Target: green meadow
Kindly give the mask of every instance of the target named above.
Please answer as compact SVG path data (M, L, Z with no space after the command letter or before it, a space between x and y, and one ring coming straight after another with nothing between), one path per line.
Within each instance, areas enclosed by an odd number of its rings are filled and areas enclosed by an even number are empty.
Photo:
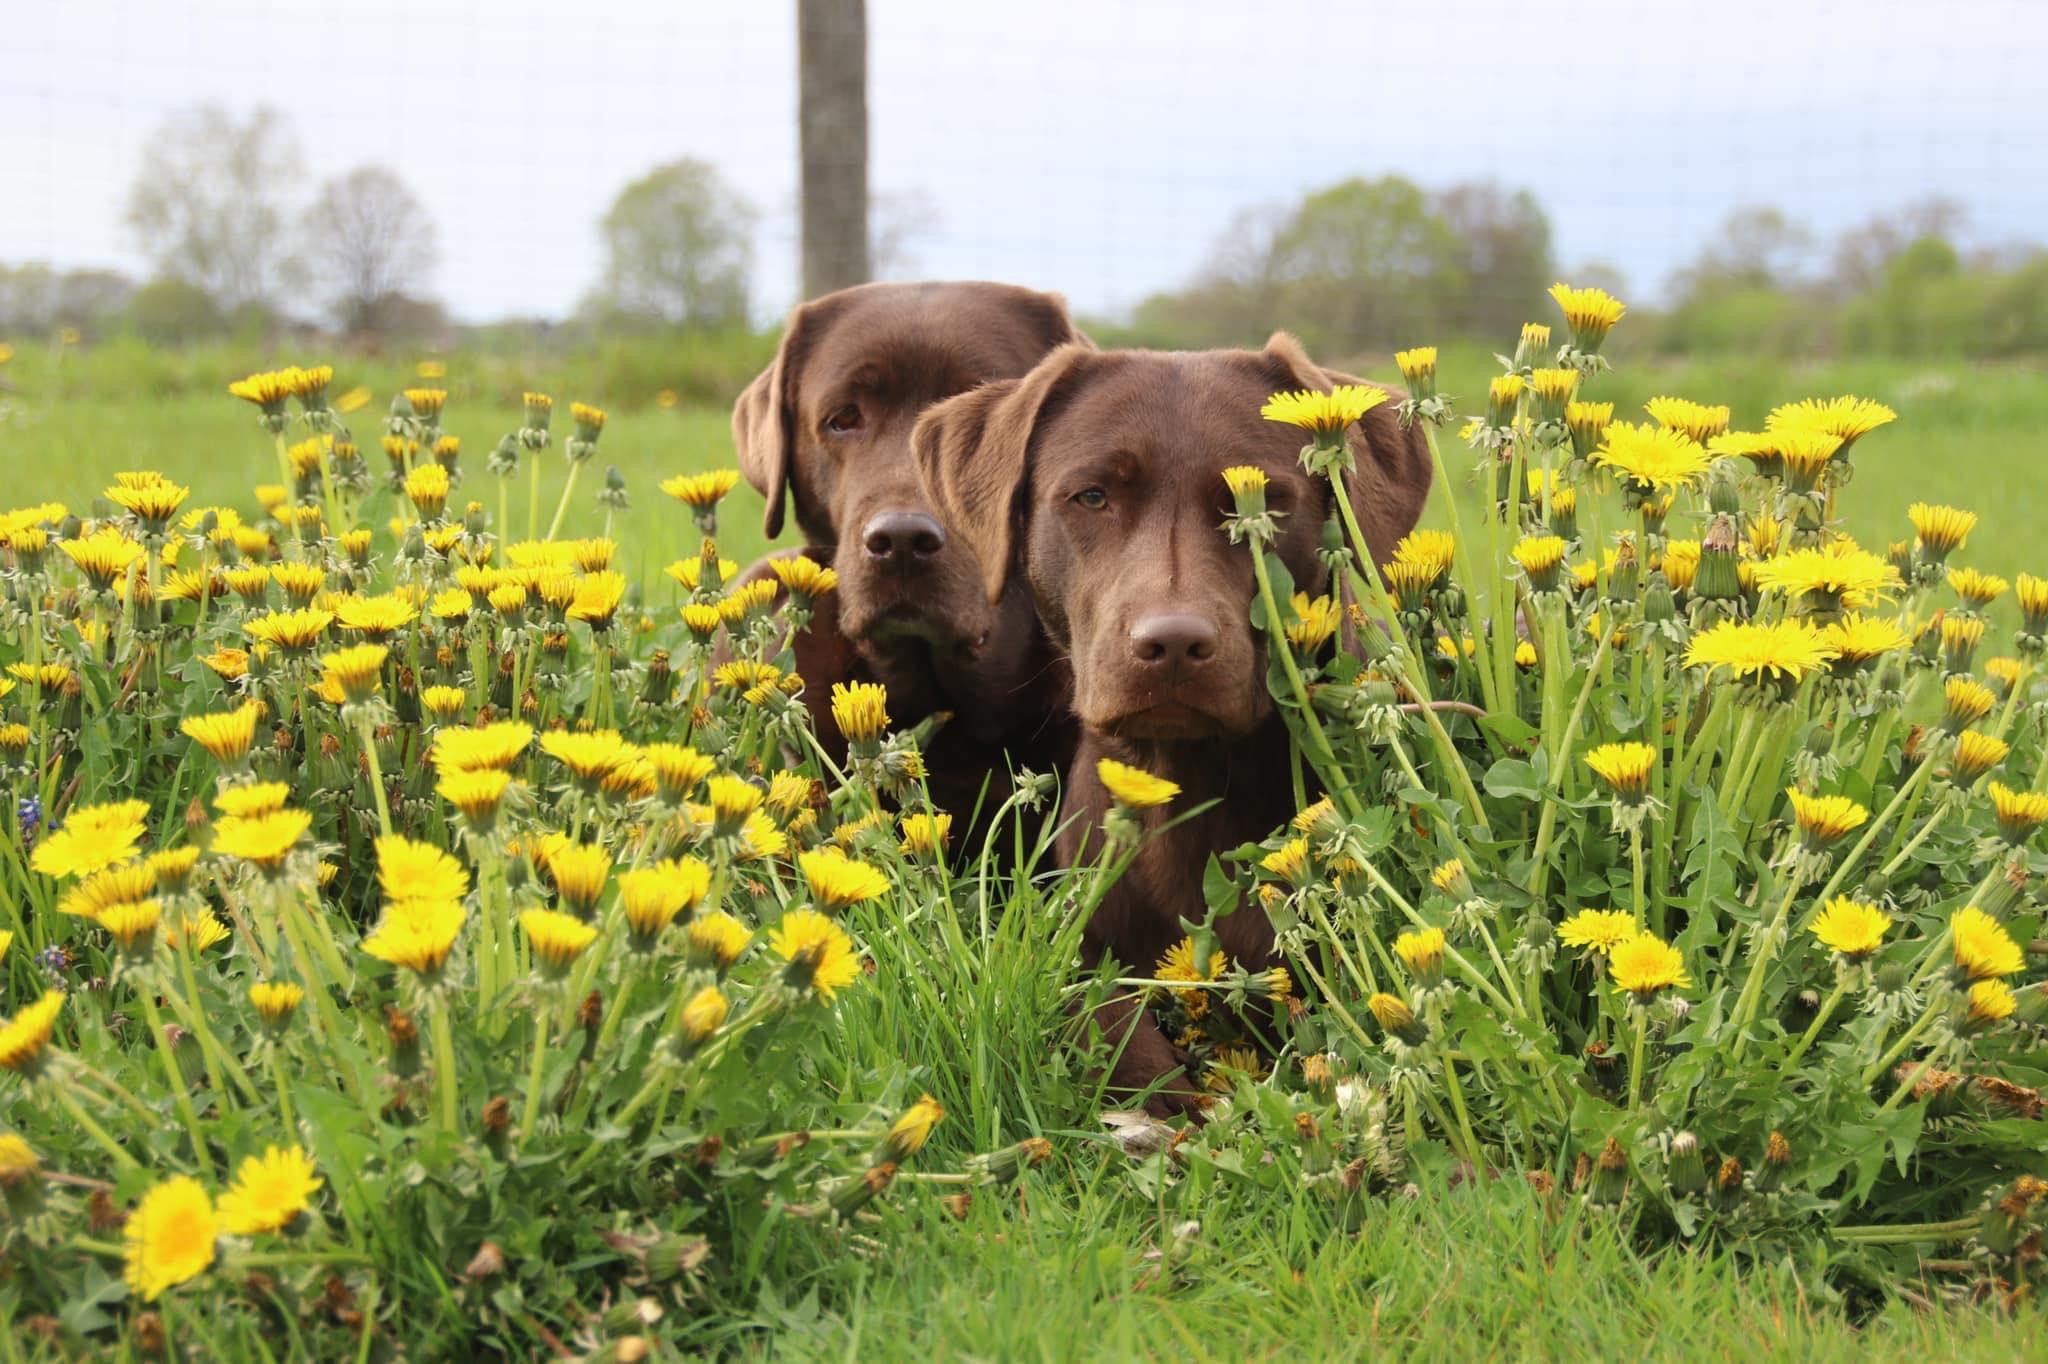
M898 1061L921 1062L948 1109L929 1168L944 1169L1028 1118L1056 1142L1057 1156L1008 1197L988 1192L956 1219L932 1215L930 1202L884 1209L870 1239L764 1233L754 1240L753 1293L702 1304L704 1350L852 1359L1350 1359L1390 1352L1421 1358L2009 1359L2040 1355L2038 1308L1948 1303L1937 1276L1878 1274L1822 1241L1761 1242L1750 1249L1645 1250L1627 1221L1509 1173L1483 1181L1434 1170L1388 1200L1356 1238L1312 1236L1302 1193L1219 1179L1196 1210L1161 1193L1156 1166L1132 1161L1098 1126L1099 1096L1045 1045L1022 1036L1005 1007L1023 972L1060 968L1041 953L990 950L984 963L917 975L919 948L897 944L872 990L842 1021L844 1055L820 1070L853 1090ZM1776 402L1851 393L1891 404L1900 420L1860 442L1843 506L1848 528L1870 549L1910 534L1904 510L1911 501L1951 502L1984 518L1959 560L2001 573L2048 570L2048 546L2028 518L2044 506L2037 466L2048 443L2048 373L2022 366L1856 361L1787 369L1728 361L1641 368L1621 356L1622 369L1587 391L1628 415L1660 392L1733 405L1735 426L1756 426ZM172 363L123 351L34 351L0 368L0 509L52 499L82 508L117 471L151 467L193 487L193 504L253 505L252 486L278 478L272 444L225 385L245 371L278 363L335 364L335 395L364 386L370 399L346 419L375 471L385 466L377 445L390 395L414 379L413 356L366 362L315 353L209 352ZM505 490L513 539L536 517L544 530L569 471L559 452L571 399L610 410L597 459L579 474L567 526L572 533L600 534L608 516L595 500L609 464L623 473L632 505L611 518L626 574L647 586L650 604L669 601L660 567L697 544L688 519L657 487L662 477L732 462L727 416L708 384L641 365L624 397L604 392L603 371L575 358L448 355L444 429L464 440L460 491L496 514L501 490L482 464L500 436L518 424L523 387L556 396L556 448L541 456L537 494L526 459ZM723 550L742 562L762 551L759 498L743 487L721 516ZM1441 386L1467 413L1482 406L1490 357L1463 349L1446 355ZM961 1036L933 1027L941 993ZM1353 365L1391 380L1391 362L1367 356ZM1453 468L1470 467L1452 431L1443 448ZM281 1342L233 1341L253 1358ZM391 495L380 491L367 514L381 522Z

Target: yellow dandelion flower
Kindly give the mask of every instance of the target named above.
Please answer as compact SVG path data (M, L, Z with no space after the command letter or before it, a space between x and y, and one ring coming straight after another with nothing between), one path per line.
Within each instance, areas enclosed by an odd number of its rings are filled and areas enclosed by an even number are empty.
M390 651L382 644L363 643L329 653L321 657L322 680L331 689L340 693L348 704L359 704L377 694L381 680L382 669Z
M547 846L546 867L550 878L564 902L579 910L588 911L600 897L610 874L612 861L609 851L601 845L574 843L559 835L554 835Z
M1891 925L1891 918L1877 906L1844 897L1837 897L1830 900L1809 925L1809 930L1822 946L1852 962L1864 960L1881 946Z
M2007 591L2011 585L2006 578L1967 567L1950 568L1946 575L1948 584L1965 603L1980 609Z
M1951 777L1959 785L1966 786L1994 768L2008 756L2011 748L2003 739L1973 730L1967 730L1956 737L1955 749L1951 759Z
M251 638L289 653L302 654L311 650L335 619L333 613L315 608L276 612L244 622L244 632Z
M1955 911L1950 918L1951 958L1957 971L1966 979L1979 980L2019 974L2025 967L2025 953L1997 919L1972 905Z
M1535 368L1530 372L1529 383L1530 390L1538 400L1548 405L1551 412L1560 411L1576 392L1580 377L1576 370L1556 368ZM1548 329L1544 328L1547 337Z
M1180 794L1180 788L1176 783L1113 759L1103 758L1098 761L1096 772L1099 782L1116 802L1130 809L1152 808L1168 803Z
M882 1142L887 1159L899 1161L915 1154L923 1148L931 1132L945 1115L944 1109L932 1095L925 1093L893 1122Z
M109 933L123 950L132 954L144 953L153 945L161 917L161 907L158 901L152 899L131 903L108 905L98 915L98 924Z
M288 1022L303 1001L305 992L299 984L288 981L275 982L258 982L251 985L249 991L250 1001L266 1024L276 1027Z
M729 1015L730 1005L724 994L715 986L703 986L687 1000L678 1017L678 1025L685 1040L693 1045L700 1045L716 1032Z
M37 999L0 1024L0 1068L33 1077L38 1071L54 1030L55 1022L65 999L63 991L47 990Z
M437 900L460 901L468 892L470 883L467 871L451 854L432 844L394 834L379 837L375 842L380 887L388 900Z
M450 901L402 900L387 905L374 931L361 940L361 949L370 956L410 971L430 980L438 976L445 967L464 922L465 914L461 903Z
M237 1169L235 1181L219 1200L219 1216L229 1234L246 1236L283 1230L310 1206L313 1195L323 1186L312 1161L303 1148L296 1145L288 1149L270 1144L261 1156L246 1157Z
M170 893L184 888L198 860L201 850L194 845L181 848L162 850L150 855L142 864L143 870L152 877L157 888Z
M1702 444L1728 430L1731 409L1726 405L1708 405L1672 396L1658 396L1649 399L1645 406L1647 413L1662 426L1679 432Z
M1695 636L1684 657L1687 666L1726 670L1738 680L1762 680L1767 676L1797 681L1807 673L1826 665L1836 654L1821 631L1802 620L1787 620L1769 624L1724 621Z
M719 469L692 475L680 475L662 481L659 486L662 492L697 510L712 508L735 488L739 480L739 472L733 469Z
M1625 911L1582 909L1561 922L1557 930L1559 942L1568 947L1581 948L1596 954L1609 953L1616 945L1637 933L1633 915Z
M385 638L415 621L419 613L415 605L396 593L375 596L346 598L336 603L336 617L341 628L363 635L373 640Z
M1944 686L1944 716L1947 724L1953 732L1983 719L1995 707L1997 699L1990 689L1968 677L1956 676L1948 679Z
M2017 998L2009 986L1998 980L1980 980L1971 985L1966 994L1966 1009L1970 1021L1980 1026L1988 1026L2012 1016L2017 1006Z
M453 771L502 770L510 768L526 751L533 739L532 726L516 721L503 721L483 726L441 729L435 735L431 755L434 766L443 776Z
M837 847L828 847L799 854L799 865L809 887L813 905L828 912L839 912L854 904L877 898L888 891L889 879L878 869L849 857Z
M1601 444L1590 456L1592 462L1614 470L1640 489L1666 490L1687 487L1705 473L1711 462L1708 453L1698 442L1682 432L1668 428L1623 422L1610 422L1604 430Z
M1294 617L1285 627L1286 638L1298 649L1310 654L1321 648L1334 635L1342 615L1342 607L1328 595L1311 598L1307 593L1295 592L1290 599Z
M629 747L617 730L603 730L581 733L565 731L552 731L540 738L541 751L558 762L580 781L594 784L630 757Z
M534 957L546 974L558 977L568 969L597 936L597 927L571 914L555 910L535 908L523 911L519 916L519 922Z
M1547 291L1559 307L1574 335L1575 344L1588 351L1594 350L1626 312L1626 305L1601 289L1590 287L1575 288L1558 282Z
M221 1225L206 1189L192 1176L176 1175L157 1183L148 1190L123 1225L124 1277L129 1289L147 1301L154 1301L170 1288L200 1275L213 1264Z
M1908 516L1921 543L1939 556L1963 547L1978 522L1977 514L1946 505L1915 502L1908 507Z
M947 845L953 820L951 814L944 812L919 812L903 816L900 822L901 838L898 850L907 856L925 858L937 857Z
M1308 839L1297 836L1263 857L1260 864L1263 869L1294 885L1302 885L1308 878Z
M420 694L421 704L429 714L438 720L445 721L456 718L466 706L467 694L462 688L448 685L435 685L424 689Z
M1799 427L1786 427L1766 433L1771 439L1772 451L1796 485L1810 486L1837 455L1842 443L1839 437L1819 428Z
M47 834L36 845L30 860L31 868L42 874L59 878L83 876L132 859L145 832L146 801L126 800L71 809L55 832Z
M1434 346L1423 346L1396 352L1394 358L1398 370L1406 382L1412 385L1434 378L1438 361L1438 348Z
M1904 647L1910 642L1908 636L1893 620L1850 614L1827 626L1822 633L1826 645L1834 650L1839 659L1849 664L1861 664Z
M848 742L869 742L879 739L889 725L886 690L880 683L834 683L831 692L831 712L835 723Z
M618 877L620 907L637 945L650 945L676 918L700 904L708 892L711 878L708 864L691 856L627 870Z
M795 988L813 990L823 1001L830 1003L839 991L853 984L861 974L861 965L848 935L826 916L810 909L797 909L785 914L768 939L771 950L788 963L784 978Z
M1265 471L1255 466L1238 465L1225 468L1221 473L1227 489L1235 498L1257 495L1262 496L1268 485L1268 477Z
M283 809L290 797L290 788L285 782L265 782L226 788L217 793L213 802L217 810L226 815L245 818L269 814Z
M1393 946L1394 953L1413 974L1426 981L1441 974L1447 946L1445 935L1441 929L1432 927L1423 929L1405 931L1397 936Z
M1416 1017L1411 1007L1399 997L1383 992L1375 992L1368 998L1367 1007L1384 1030L1406 1040L1421 1041Z
M2017 846L2027 841L2044 822L2048 822L2048 794L2014 790L1996 781L1987 784L1987 792L1993 804L1996 822L2007 843Z
M690 958L694 963L725 969L737 961L751 941L752 933L743 923L724 911L713 911L693 918L687 926L686 935Z
M646 747L642 753L654 769L661 797L671 801L678 800L695 790L716 769L714 760L688 747L671 743L657 743Z
M312 815L305 810L283 809L256 816L230 816L216 822L210 848L215 855L248 862L266 871L275 872L299 843L311 825Z
M487 825L496 815L509 789L515 784L509 774L495 768L450 769L439 779L436 791L473 825Z
M189 495L190 489L169 481L159 478L152 481L126 486L111 487L105 490L106 497L148 526L160 528L170 521Z
M105 591L146 553L143 546L114 528L104 528L86 536L60 542L59 548L85 575L96 589Z
M1375 386L1353 384L1337 386L1327 393L1305 390L1273 394L1261 408L1260 415L1269 421L1293 425L1319 436L1331 435L1360 420L1368 411L1387 400L1388 394Z
M625 597L626 583L623 573L610 570L588 574L579 581L568 609L570 619L582 621L598 631L608 630Z
M1454 561L1455 541L1448 531L1419 529L1403 537L1395 546L1394 557L1395 562L1424 565L1428 568L1433 578L1439 581L1448 574Z
M702 557L693 556L672 562L663 570L666 575L689 590L696 591L702 581ZM731 581L739 574L740 566L735 560L721 559L717 562L718 578L712 586Z
M1767 429L1806 428L1818 429L1841 441L1851 441L1896 419L1896 413L1885 404L1852 396L1823 400L1809 399L1783 405L1771 411L1766 420Z
M772 558L768 561L769 570L787 591L797 596L814 598L834 591L838 583L838 575L834 569L820 565L814 560L802 555L792 555Z
M1892 594L1902 586L1897 569L1882 557L1856 547L1851 541L1839 540L1822 549L1796 549L1756 565L1756 582L1759 590L1782 592L1830 606L1840 603L1863 608Z
M1795 821L1810 848L1821 848L1833 844L1868 821L1869 810L1850 797L1839 795L1812 795L1788 787L1787 795L1792 807Z
M1608 973L1620 990L1634 995L1640 1000L1646 1000L1669 988L1691 988L1692 981L1685 969L1682 953L1653 934L1639 932L1614 945L1608 955Z
M1637 742L1604 743L1584 755L1584 763L1611 789L1620 795L1639 795L1647 791L1650 777L1656 765L1657 750L1648 745Z
M188 943L193 951L203 953L231 937L229 928L211 910L201 912L182 914L176 923L163 925L164 942L174 950L182 950Z

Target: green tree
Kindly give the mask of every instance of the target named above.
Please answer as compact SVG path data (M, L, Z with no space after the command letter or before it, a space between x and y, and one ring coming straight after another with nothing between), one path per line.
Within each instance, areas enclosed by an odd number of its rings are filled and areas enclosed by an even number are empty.
M584 307L601 318L655 325L704 330L744 324L748 311L756 210L705 162L686 158L659 167L622 189L600 223L605 260L601 280Z
M158 129L146 149L143 168L130 191L126 220L157 274L181 279L206 291L220 310L230 313L254 305L276 307L300 277L291 248L286 207L301 175L296 140L281 116L260 107L241 120L215 104L181 112Z
M308 258L330 296L333 316L346 333L374 335L405 312L394 303L415 296L426 283L436 260L436 229L424 205L396 173L382 166L366 165L324 182L302 217L301 230Z

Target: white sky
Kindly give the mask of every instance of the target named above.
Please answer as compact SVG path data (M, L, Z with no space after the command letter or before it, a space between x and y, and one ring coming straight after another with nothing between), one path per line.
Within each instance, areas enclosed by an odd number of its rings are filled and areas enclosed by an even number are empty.
M1607 0L1290 3L1286 0L870 0L873 181L878 191L921 191L937 210L935 228L914 246L915 274L1002 278L1065 291L1080 309L1111 312L1185 278L1236 210L1355 174L1404 173L1429 185L1488 177L1535 190L1551 214L1562 261L1611 261L1646 298L1730 205L1776 202L1824 233L1928 192L1963 200L1982 242L2048 237L2048 104L2038 66L2048 42L2048 0ZM199 100L280 108L298 131L310 182L369 160L394 166L431 207L443 250L434 290L463 318L567 311L597 273L596 220L619 186L657 162L686 154L710 159L763 209L756 308L772 315L795 295L794 0L685 0L569 5L556 0L350 0L345 4L210 0L0 0L0 260L143 269L120 218L149 131L170 111Z

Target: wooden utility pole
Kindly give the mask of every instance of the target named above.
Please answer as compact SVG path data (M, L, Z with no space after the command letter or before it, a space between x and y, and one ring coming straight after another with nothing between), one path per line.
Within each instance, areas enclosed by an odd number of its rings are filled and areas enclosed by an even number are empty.
M800 86L801 256L803 293L807 299L869 280L871 272L869 237L867 70L865 0L797 0Z

